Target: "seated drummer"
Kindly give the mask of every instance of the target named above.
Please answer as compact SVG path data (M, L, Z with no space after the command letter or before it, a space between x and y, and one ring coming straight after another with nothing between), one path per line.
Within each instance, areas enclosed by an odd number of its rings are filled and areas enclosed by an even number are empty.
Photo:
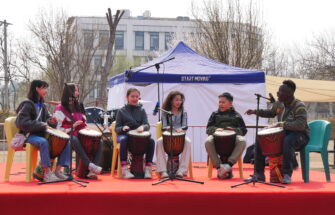
M257 115L261 117L272 118L277 117L279 122L270 127L282 127L285 131L285 136L283 144L283 177L282 184L290 184L293 170L293 164L295 157L295 150L299 150L308 143L309 139L309 128L307 124L307 112L304 103L294 97L294 93L296 89L296 86L294 82L290 80L285 80L279 88L279 91L277 92L278 100L279 101L275 102L270 110L258 110ZM264 169L265 165L265 156L263 156L259 147L258 146L255 155L255 177L260 181L265 181ZM256 110L249 110L245 111L247 115L256 114Z
M127 160L128 154L127 149L128 139L127 132L131 130L135 130L140 133L144 131L148 131L150 127L147 119L147 115L141 104L139 104L140 92L137 88L129 88L127 91L126 98L128 103L117 112L115 130L118 134L117 140L120 144L120 155L122 170L122 176L127 179L135 177L129 170ZM146 165L144 173L144 178L151 179L152 177L152 169L151 169L154 152L155 144L154 140L151 137L150 140L149 146L147 149L145 159Z
M243 152L246 146L246 142L243 137L247 132L247 130L243 119L239 113L234 110L233 103L233 97L230 93L226 92L219 96L219 101L218 110L212 113L210 117L208 122L206 131L209 136L207 138L205 144L206 149L213 164L213 167L217 168L218 172L217 176L220 179L229 179L233 177L232 170L232 166L236 163ZM222 163L217 152L215 147L213 134L217 131L223 131L225 130L232 130L236 132L236 137L235 146L232 153L228 158L226 162Z
M25 134L30 133L26 141L26 142L31 144L35 146L39 149L40 153L41 161L41 165L43 169L43 182L49 182L58 181L61 179L67 179L67 176L64 175L61 170L62 166L68 167L70 163L70 154L71 148L70 144L67 144L64 149L58 157L58 161L57 166L55 172L52 171L50 167L51 167L49 147L49 142L45 137L45 133L47 129L48 125L52 127L56 127L56 121L50 118L51 116L44 103L44 98L48 91L48 83L44 81L40 80L33 80L31 83L29 92L28 93L28 99L23 101L16 110L17 114L16 125L19 130Z
M57 120L58 123L56 128L70 135L71 129L71 118L72 108L73 108L73 117L74 122L73 127L73 135L72 146L76 152L79 157L84 161L85 166L87 166L89 171L86 177L90 179L97 179L97 175L101 173L102 168L96 165L97 162L99 162L99 157L102 145L100 143L96 154L93 161L89 159L78 138L78 132L82 129L86 128L87 124L86 123L86 117L83 113L84 111L81 107L78 101L79 97L79 93L78 86L73 83L67 83L64 87L61 100L61 104L56 107L55 111L54 116ZM73 107L72 106L72 100L74 103Z
M187 128L187 114L183 107L185 99L184 95L178 91L171 91L168 95L163 104L162 108L173 113L172 119L174 132L180 133L182 132L186 132ZM189 162L191 154L191 142L189 138L185 136L185 140L183 152L181 154L181 158L179 163L179 167L175 176L182 177L187 175L188 167ZM163 139L162 137L157 140L156 154L157 158L157 167L156 171L160 173L162 179L168 177L167 170L167 165L166 156L163 145ZM162 131L170 131L171 122L169 121L169 117L166 113L162 113Z

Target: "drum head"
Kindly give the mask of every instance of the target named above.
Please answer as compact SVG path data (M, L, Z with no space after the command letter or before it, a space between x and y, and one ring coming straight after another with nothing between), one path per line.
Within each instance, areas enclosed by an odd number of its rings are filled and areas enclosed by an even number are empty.
M148 131L138 132L135 130L130 130L128 133L128 135L135 136L141 136L145 137L150 136L150 132Z
M172 136L181 136L185 135L185 132L172 132ZM165 136L170 136L170 134L171 136L170 131L164 131L162 135Z
M68 139L70 138L69 135L62 131L52 128L48 128L46 131L47 133L60 138L64 139Z
M216 131L214 134L214 136L231 136L236 135L236 132L231 130L226 130L222 131Z
M86 136L88 136L97 137L102 136L102 133L98 131L91 129L86 129L88 128L84 129L83 129L79 131L79 134Z
M277 128L271 128L265 129L261 131L258 132L258 135L261 136L266 135L279 133L283 131L283 128L279 127L275 127Z

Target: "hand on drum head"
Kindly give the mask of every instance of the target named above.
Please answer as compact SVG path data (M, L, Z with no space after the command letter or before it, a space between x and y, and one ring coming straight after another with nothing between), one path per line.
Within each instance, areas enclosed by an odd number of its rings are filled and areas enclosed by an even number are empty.
M140 133L144 131L144 127L142 126L140 126L135 130Z
M182 130L184 129L178 128L174 130L178 133L182 133L184 131Z
M130 128L127 126L123 126L122 130L124 131L128 131Z
M222 128L218 128L214 131L219 131L220 132L225 130Z
M265 128L270 128L283 127L281 122L277 122L277 123L270 125L267 127Z
M249 109L244 113L248 115L255 114L256 114L256 111L254 110Z
M233 130L235 129L231 127L227 127L226 130Z
M78 126L84 122L81 120L77 120L79 121L76 121L73 125L74 128Z

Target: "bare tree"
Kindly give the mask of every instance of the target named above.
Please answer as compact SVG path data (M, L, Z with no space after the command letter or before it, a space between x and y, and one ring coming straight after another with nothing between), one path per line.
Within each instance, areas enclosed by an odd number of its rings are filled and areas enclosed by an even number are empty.
M329 31L314 37L311 42L309 42L306 48L299 51L299 73L304 75L306 77L311 79L328 80L335 80L335 31Z
M52 10L48 12L42 10L34 21L30 21L29 28L36 40L34 42L38 45L31 44L31 52L28 52L24 57L35 66L41 70L50 83L51 99L59 100L65 83L70 82L74 82L79 84L81 93L81 100L84 100L89 93L91 91L96 87L89 82L95 82L99 75L96 73L100 73L100 68L92 69L92 64L95 54L99 47L99 43L94 43L94 38L96 38L98 33L97 29L91 29L89 41L85 41L83 33L78 30L75 21L77 20L73 17L68 17L63 10L54 11ZM85 43L91 43L91 45L85 45Z
M192 4L192 14L195 19L198 31L197 33L193 34L191 45L195 50L210 58L226 64L245 68L262 69L263 52L266 47L266 43L264 35L263 26L260 19L260 12L252 1L250 3L246 8L242 7L239 0L234 1L232 0L221 1L217 0L211 1L203 1L202 7Z
M98 100L102 102L102 106L105 106L107 103L107 89L108 77L110 72L113 65L114 55L114 50L115 34L117 26L125 11L123 11L117 10L115 15L113 16L110 8L108 8L108 12L106 13L106 17L108 22L109 28L109 38L107 51L105 63L102 69L101 78L101 82L99 86L99 93Z

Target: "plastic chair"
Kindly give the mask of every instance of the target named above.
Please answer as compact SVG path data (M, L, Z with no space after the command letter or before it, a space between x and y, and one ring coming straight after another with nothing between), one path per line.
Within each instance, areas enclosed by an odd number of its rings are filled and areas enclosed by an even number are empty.
M114 172L116 167L116 164L118 164L117 175L120 179L122 176L121 172L121 168L120 153L119 155L120 149L120 143L117 142L117 133L115 131L116 122L114 120L112 124L109 128L112 133L113 147L112 163L111 166L111 175L114 176ZM117 162L116 158L117 159L118 157L118 162Z
M162 135L162 122L157 122L156 127L156 138L159 139ZM193 171L192 160L192 156L190 156L189 165L189 177L192 178L193 178Z
M6 166L4 178L5 181L9 181L9 178L12 165L14 157L15 151L11 148L10 144L12 139L18 131L18 130L15 125L15 123L16 117L10 117L5 120L4 128L5 128L6 139L8 144L8 149L6 162ZM38 148L32 145L27 143L25 150L26 152L26 177L25 181L27 182L31 182L32 180L32 173L36 166L37 162Z
M300 154L302 170L302 176L305 183L309 183L309 153L312 152L320 152L323 163L326 177L326 179L329 183L330 179L330 175L328 159L328 146L330 138L331 124L331 123L325 120L315 120L317 121L313 121L308 124L310 128L310 139L307 145L301 150Z

